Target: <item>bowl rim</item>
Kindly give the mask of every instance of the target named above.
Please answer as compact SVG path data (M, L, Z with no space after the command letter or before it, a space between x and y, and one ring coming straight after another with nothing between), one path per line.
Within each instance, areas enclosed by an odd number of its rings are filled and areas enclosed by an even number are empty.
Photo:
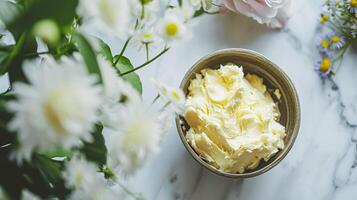
M261 168L260 169L242 173L231 173L220 171L209 164L200 157L193 149L186 139L183 132L180 121L181 116L177 115L175 120L176 122L176 127L181 140L189 154L199 163L207 169L212 172L216 174L224 177L233 178L249 178L257 176L262 174L268 171L274 167L284 159L291 149L297 137L300 128L301 116L301 111L299 98L295 87L291 80L288 76L279 66L263 55L255 51L247 49L239 48L228 48L215 51L201 58L187 71L180 84L180 89L184 89L184 86L189 77L201 63L210 58L219 55L227 53L244 53L253 55L259 57L265 62L269 62L282 76L286 80L294 95L293 94L294 101L297 105L293 105L297 108L295 113L296 122L293 127L293 131L290 140L286 144L285 148L279 151L282 151L282 153L268 164Z

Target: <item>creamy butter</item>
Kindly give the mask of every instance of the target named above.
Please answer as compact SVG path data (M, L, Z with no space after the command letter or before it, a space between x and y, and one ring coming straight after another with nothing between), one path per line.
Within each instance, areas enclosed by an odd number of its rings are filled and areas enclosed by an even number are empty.
M190 126L190 130L187 132L186 139L202 158L221 171L233 173L241 173L248 169L254 169L263 158L266 161L277 152L284 147L285 128L277 121L280 115L276 105L267 91L262 79L255 75L248 74L244 77L242 68L232 64L228 64L216 70L210 69L205 69L191 81L184 116L187 122Z

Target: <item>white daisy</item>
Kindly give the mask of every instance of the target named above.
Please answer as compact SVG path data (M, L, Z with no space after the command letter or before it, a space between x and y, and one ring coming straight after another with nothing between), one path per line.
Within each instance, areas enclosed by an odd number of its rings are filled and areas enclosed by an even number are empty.
M104 101L101 107L101 120L103 124L107 127L112 127L120 126L120 122L118 125L118 113L121 112L122 107L129 103L136 103L141 102L141 97L139 93L128 83L120 77L118 75L115 69L111 65L108 61L106 61L103 57L98 57L99 64L102 77L103 81L104 93L103 97Z
M140 24L153 25L156 21L157 19L157 15L160 10L160 4L159 0L157 0L145 1L143 5L142 0L132 0L130 1L132 10L132 14L135 18L140 20Z
M93 163L87 161L83 158L76 155L66 164L65 169L63 176L65 180L65 184L67 188L73 189L73 191L69 198L75 200L108 200L121 199L126 195L121 191L116 188L111 186L105 179L103 174L98 172L97 166Z
M157 30L158 33L166 43L171 43L177 40L178 40L189 37L191 35L188 31L185 23L185 19L181 16L173 9L168 9L170 10L167 10L163 19L158 23Z
M134 27L130 27L132 20L131 10L129 0L80 0L77 9L78 14L83 17L85 23L88 21L92 21L95 25L96 29L104 33L110 33L120 37L124 37L131 33L131 29Z
M21 196L21 200L40 200L40 198L29 191L25 189L26 190L22 190Z
M63 177L65 180L65 184L67 188L80 190L89 191L91 190L96 183L97 176L98 172L98 167L93 163L87 161L83 158L78 156L79 155L74 155L70 161L66 163L65 169L63 173Z
M36 148L43 151L52 149L54 146L59 145L68 148L81 145L81 140L88 141L92 140L90 132L94 124L97 120L96 114L101 103L100 92L100 87L95 85L97 78L88 74L83 63L78 62L73 59L63 59L57 62L47 56L47 59L26 61L22 67L29 83L14 83L13 88L16 99L8 104L8 110L14 113L14 117L8 127L13 131L17 131L20 144L19 150L15 153L18 162L24 159L29 160L31 156L31 152Z
M118 113L118 124L121 124L117 128L110 133L106 139L108 150L108 166L116 172L127 175L132 174L140 167L143 165L146 160L151 154L155 153L160 149L158 147L162 137L162 128L152 115L149 114L147 108L140 104L129 104L122 109L120 113Z
M106 180L102 177L101 177L96 180L96 184L91 187L90 190L74 190L71 194L69 198L69 199L74 200L118 200L128 199L128 197L127 193L120 188L113 186L109 185Z
M179 114L181 114L184 108L185 98L185 96L182 90L177 88L171 87L161 82L156 80L152 80L152 81L158 89L160 97L164 102L166 107L172 108L172 110Z
M147 45L151 45L155 43L159 42L159 38L155 32L154 32L153 28L145 28L137 30L133 37L135 46L137 46L140 50L143 46Z
M203 9L207 11L208 10L212 7L212 0L189 0L192 5L197 9L195 10L199 10L202 6Z

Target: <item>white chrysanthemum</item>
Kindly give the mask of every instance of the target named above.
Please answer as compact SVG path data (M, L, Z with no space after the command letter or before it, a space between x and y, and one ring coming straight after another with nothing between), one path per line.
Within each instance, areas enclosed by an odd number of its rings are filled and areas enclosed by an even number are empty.
M141 97L139 93L128 83L120 77L118 75L116 71L109 62L100 57L98 59L101 73L103 81L104 90L104 94L103 96L104 102L101 106L101 117L102 123L107 127L111 127L111 128L122 125L118 121L118 114L121 110L122 107L129 103L136 103L141 102Z
M152 28L150 29L143 29L139 31L138 32L137 39L141 42L139 43L145 44L149 44L154 43L157 39L157 37Z
M121 124L113 132L109 134L107 138L108 150L108 166L118 173L129 174L134 173L138 168L142 166L150 154L157 152L159 150L159 146L162 136L162 131L161 127L156 120L154 116L149 114L147 108L142 105L144 104L129 104L124 107L118 115L118 124Z
M146 2L144 5L142 5L141 0L132 0L130 1L131 5L132 15L136 17L135 18L140 20L140 24L151 25L152 25L156 22L157 18L157 14L160 10L160 4L159 0L154 0Z
M190 0L183 0L182 2L182 6L180 7L176 7L174 10L177 14L182 16L183 17L185 22L188 22L194 15L196 9L195 6L192 5L189 1Z
M187 29L185 22L185 19L174 10L176 9L170 9L168 10L167 10L164 17L158 24L157 29L158 33L162 38L165 42L169 43L182 39L186 37L186 38L190 36L190 34Z
M73 59L62 59L59 63L48 57L47 59L27 61L24 64L23 69L29 83L15 83L13 89L16 99L8 104L8 110L14 113L14 117L8 127L13 131L17 131L20 144L19 148L15 155L19 163L23 159L30 159L32 151L36 148L44 151L49 150L58 145L68 148L81 145L81 140L88 141L92 140L90 132L94 124L97 120L96 114L101 103L100 94L100 88L95 85L96 81L96 77L88 74L83 63L78 62Z
M110 200L121 199L125 196L124 192L110 186L105 179L103 174L98 172L97 166L93 163L87 161L83 158L76 155L67 163L64 171L63 176L65 180L65 184L67 188L73 189L73 191L69 198L75 200Z
M197 10L201 8L202 6L203 8L203 9L207 11L208 10L212 7L212 0L188 0L196 9Z
M98 170L97 166L93 163L87 161L83 158L78 156L79 155L74 155L70 161L66 163L65 170L63 173L63 176L65 180L65 184L67 188L77 189L82 190L89 191L96 183L96 179L98 171Z
M98 31L105 33L110 33L119 37L123 37L130 33L133 27L130 27L132 19L131 8L129 4L129 0L80 0L79 5L77 9L77 13L84 18L85 22L89 20L93 20L93 22Z
M177 88L171 87L161 82L156 80L152 80L152 81L158 89L160 97L164 102L166 107L170 108L174 111L179 114L181 114L184 108L185 99L186 99L184 94L182 90Z
M97 181L96 179L96 184L88 190L74 190L71 194L69 198L71 200L120 200L129 199L127 193L120 188L110 185L107 182L103 177L98 177Z
M21 196L21 200L40 200L40 198L29 191L25 189L26 190L22 190Z
M135 32L134 37L133 36L135 46L136 46L140 49L146 45L150 45L150 46L160 41L158 36L157 36L156 32L154 32L153 28L142 28L144 29L140 29Z

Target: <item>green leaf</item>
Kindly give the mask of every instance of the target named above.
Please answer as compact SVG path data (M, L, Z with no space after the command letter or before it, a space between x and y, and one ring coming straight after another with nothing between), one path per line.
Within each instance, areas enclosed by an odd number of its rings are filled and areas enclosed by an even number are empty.
M37 48L37 44L35 38L27 32L24 32L19 39L16 44L11 50L5 60L1 63L0 64L0 74L3 74L7 72L9 73L10 82L12 83L15 81L26 81L26 79L21 67L25 57L22 55L36 52Z
M8 54L7 52L0 51L0 63L1 63L7 58Z
M17 17L21 10L21 6L18 4L14 2L12 2L8 0L3 0L1 1L0 2L0 19L6 24L13 20L16 15Z
M130 83L141 95L142 92L142 84L140 78L137 73L133 72L122 77L124 79ZM134 68L129 59L123 56L121 56L115 67L119 72L120 73L124 73ZM117 56L116 57L115 55L114 60L116 60Z
M79 0L35 0L29 3L25 10L13 20L6 23L9 30L14 34L15 38L18 38L19 35L26 30L30 30L33 25L38 21L42 19L52 19L60 26L71 24L76 14L75 11Z
M88 41L84 36L79 33L74 33L73 35L73 39L76 43L81 54L87 66L89 72L93 74L97 74L99 78L99 82L102 83L102 80L100 70L96 56L96 55L92 47Z
M61 169L59 164L55 161L54 161L47 157L43 155L35 153L33 156L33 158L32 162L34 166L38 168L40 172L43 176L48 182L53 183L57 182L57 180L61 178Z
M57 157L67 157L65 158L70 159L72 156L72 152L69 150L61 148L62 147L58 147L51 150L52 151L46 152L46 154L47 156L52 159L52 158Z
M194 17L198 17L204 14L205 12L202 6L199 10L195 11L194 15L192 16Z
M85 156L87 160L92 161L96 163L100 166L102 166L106 164L107 158L107 150L105 145L105 141L102 133L103 127L102 125L96 125L95 130L92 134L93 138L93 142L89 143L85 141L83 146L80 150Z
M102 40L100 39L98 39L100 43L100 49L99 53L104 56L104 58L112 63L113 63L113 58L110 47Z

